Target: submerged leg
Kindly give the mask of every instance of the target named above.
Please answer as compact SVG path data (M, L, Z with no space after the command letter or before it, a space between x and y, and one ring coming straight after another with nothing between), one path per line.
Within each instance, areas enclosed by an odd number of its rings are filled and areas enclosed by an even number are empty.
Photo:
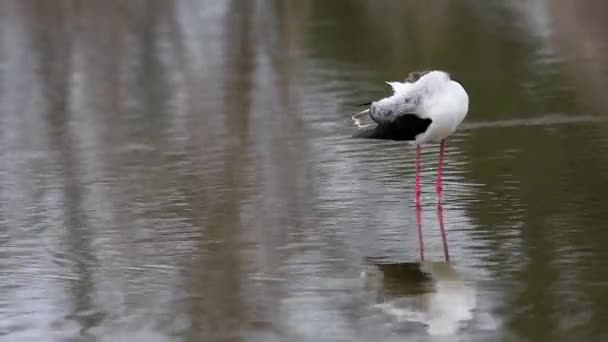
M438 202L437 207L437 216L439 224L441 237L442 241L444 256L446 263L450 263L450 258L448 248L447 238L445 230L443 214L443 206L441 202Z
M438 197L440 203L442 199L442 192L443 188L442 185L443 167L443 163L445 144L445 139L443 139L440 144L439 159L437 172L436 185L436 190Z
M421 208L420 197L421 193L420 182L420 169L421 149L421 145L416 145L416 168L415 191L415 195L416 215L418 235L420 255L421 262L424 260L424 248L422 227L421 214Z
M437 173L436 188L438 200L437 207L437 215L439 223L440 231L443 247L445 261L449 263L450 258L448 249L447 238L445 230L443 214L442 193L443 162L445 145L445 139L443 139L440 144L439 159Z
M423 240L422 219L422 212L421 208L418 204L416 207L416 216L418 235L419 248L420 256L420 260L424 262L424 244Z
M420 145L416 145L416 168L415 189L415 202L417 207L421 207L420 198L421 193L420 180L420 171L421 165L420 167L421 161L420 162L421 156L421 147Z

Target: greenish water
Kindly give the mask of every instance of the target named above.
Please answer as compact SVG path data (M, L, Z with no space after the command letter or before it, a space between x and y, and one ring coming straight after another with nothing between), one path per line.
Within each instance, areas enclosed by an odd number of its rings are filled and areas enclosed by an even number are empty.
M362 1L185 0L181 1L108 1L82 4L69 1L7 1L0 3L0 340L5 341L456 341L600 341L608 339L608 210L608 96L608 6L602 1L510 1L500 5L477 1ZM419 261L412 146L396 143L351 140L353 105L387 94L385 81L402 79L412 69L443 68L457 75L471 95L471 109L461 129L447 142L442 223L438 216L434 186L437 146L424 147L422 213L426 262ZM438 224L445 224L451 263L445 264Z

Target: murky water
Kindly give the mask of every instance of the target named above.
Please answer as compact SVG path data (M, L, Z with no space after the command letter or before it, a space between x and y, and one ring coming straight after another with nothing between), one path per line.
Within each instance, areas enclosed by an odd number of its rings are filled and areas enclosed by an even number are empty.
M604 195L608 185L608 7L604 1L513 1L500 5L477 1L324 1L187 0L181 1L3 1L0 5L0 341L366 341L461 340L598 341L608 339L608 201ZM471 110L462 129L448 141L443 211L437 211L434 183L437 147L424 148L422 228L424 232L425 262L419 262L412 148L401 143L353 141L350 117L359 104L388 92L383 81L400 79L412 69L445 68L458 75L471 95ZM451 261L445 263L438 225L445 224Z

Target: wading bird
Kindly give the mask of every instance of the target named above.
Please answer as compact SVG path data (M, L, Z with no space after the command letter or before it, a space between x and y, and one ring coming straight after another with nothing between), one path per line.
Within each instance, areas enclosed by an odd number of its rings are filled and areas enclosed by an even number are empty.
M446 138L454 132L468 113L469 98L467 93L460 82L455 79L447 72L435 70L410 73L404 82L386 82L393 88L393 95L367 104L369 108L352 116L355 123L360 130L352 136L356 138L379 139L413 142L416 146L416 205L420 207L420 167L421 145L429 143L440 143L439 162L437 171L436 186L437 193L441 197L442 187L443 159Z

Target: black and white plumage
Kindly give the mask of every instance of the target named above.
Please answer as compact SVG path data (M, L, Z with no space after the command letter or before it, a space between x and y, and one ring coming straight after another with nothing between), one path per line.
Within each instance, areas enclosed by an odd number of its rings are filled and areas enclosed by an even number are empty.
M439 142L451 135L467 115L469 104L469 97L462 85L447 72L436 70L410 73L404 82L387 82L392 88L393 92L391 96L370 103L369 108L352 116L352 118L360 129L353 137L357 138L382 139L404 141L410 141L420 144Z

